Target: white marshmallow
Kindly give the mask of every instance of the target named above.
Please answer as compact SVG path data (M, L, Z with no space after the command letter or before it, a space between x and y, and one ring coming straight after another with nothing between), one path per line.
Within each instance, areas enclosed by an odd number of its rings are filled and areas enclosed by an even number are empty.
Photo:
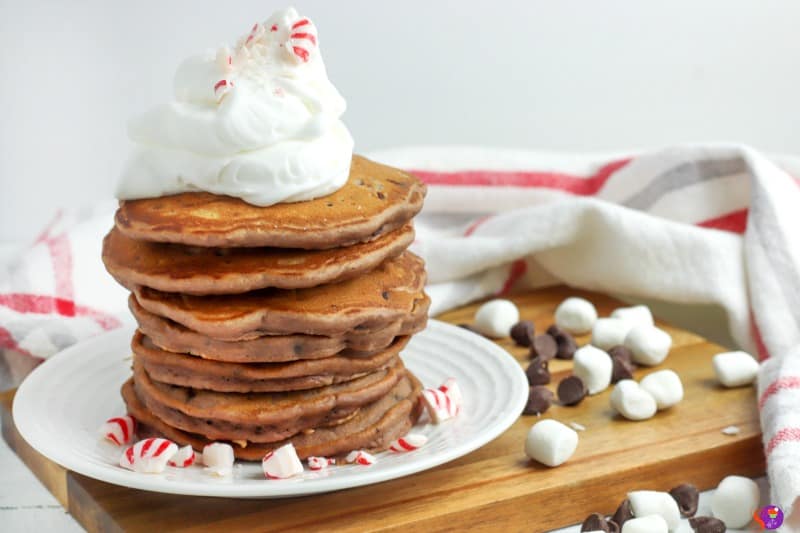
M555 312L555 322L558 327L565 330L570 333L579 335L587 333L591 331L597 319L597 312L593 304L584 298L576 297L570 297L563 301L557 308Z
M726 387L738 387L752 384L758 373L759 365L755 358L743 351L735 351L731 352L726 352L715 355L712 359L712 363L714 371L719 382Z
M662 363L667 356L671 347L672 340L669 334L662 330L654 326L639 325L632 328L627 334L624 340L624 345L631 350L633 361L641 365L653 366Z
M578 433L560 422L550 419L546 419L538 422L532 426L528 433L525 445L525 452L527 456L545 465L552 467L558 466L568 460L574 453L578 444Z
M712 496L711 509L713 516L723 521L728 528L744 528L750 521L760 502L760 491L758 485L751 479L740 476L728 476L722 480Z
M592 331L592 335L591 344L601 349L606 350L618 345L622 345L626 337L632 326L628 321L617 318L601 318L596 321Z
M289 443L267 453L262 459L262 469L264 474L267 479L285 479L304 472L303 466L292 443Z
M610 402L612 407L625 418L635 421L643 420L651 418L657 412L657 403L653 396L632 379L626 379L618 382L615 386L610 396Z
M653 491L644 490L629 492L627 496L630 502L632 511L635 517L647 517L651 515L656 515L661 517L666 524L669 530L674 530L679 526L681 517L677 503L673 497L667 492Z
M234 453L231 445L224 443L215 442L204 446L202 453L202 462L210 473L220 476L226 476L232 473L232 469L234 462Z
M654 321L653 316L649 308L644 305L637 305L635 306L618 308L613 311L610 315L611 318L616 318L624 320L629 323L632 327L638 325L643 325L654 326Z
M680 378L674 371L666 369L654 372L643 378L640 382L640 387L652 395L656 402L658 410L667 409L677 404L683 399L684 391Z
M669 529L667 522L660 515L650 515L645 517L629 519L623 525L620 533L668 533Z
M476 312L473 325L474 329L480 333L489 337L500 338L509 336L511 327L518 322L520 317L518 309L514 303L508 300L502 299L496 299L487 302L480 306Z
M586 345L575 351L573 358L573 374L581 378L587 388L589 394L592 395L599 393L606 389L610 384L613 370L613 362L610 356L606 352L591 345Z

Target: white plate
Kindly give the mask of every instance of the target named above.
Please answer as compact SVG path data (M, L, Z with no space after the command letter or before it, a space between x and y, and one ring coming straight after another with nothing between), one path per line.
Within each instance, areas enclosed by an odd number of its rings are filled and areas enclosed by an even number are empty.
M124 328L79 344L61 352L36 369L17 390L12 414L20 433L37 451L68 469L99 480L127 487L167 493L242 498L262 498L295 496L332 491L384 481L419 472L463 456L497 437L515 421L524 407L528 392L527 380L518 362L492 342L461 328L431 320L426 330L415 336L403 352L403 360L427 387L437 386L450 376L456 377L465 398L462 412L455 418L438 425L419 423L412 431L425 434L429 440L424 447L409 453L378 453L378 463L368 467L356 465L339 466L285 480L265 480L259 463L238 463L231 477L215 478L198 466L182 469L168 467L163 474L145 474L129 471L117 466L121 449L98 437L97 431L105 420L126 412L118 389L130 374L129 344L133 329Z

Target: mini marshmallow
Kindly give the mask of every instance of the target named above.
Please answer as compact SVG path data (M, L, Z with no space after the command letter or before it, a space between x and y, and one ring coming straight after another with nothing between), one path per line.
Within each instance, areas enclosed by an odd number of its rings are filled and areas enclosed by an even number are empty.
M304 472L303 466L292 443L289 443L276 449L266 453L262 459L262 469L264 474L267 479L285 479Z
M632 327L625 337L623 345L632 351L632 358L635 363L650 366L661 364L667 356L672 344L672 340L669 334L662 330L654 326L639 325Z
M160 473L165 470L167 463L178 450L178 446L174 442L161 438L147 438L136 443L125 450L120 458L119 464L123 467L141 473Z
M173 467L183 468L193 465L196 459L196 454L190 445L182 447L171 457L167 464Z
M632 326L628 321L617 318L599 318L595 323L592 332L591 344L603 350L608 350L615 346L623 344L626 337Z
M627 496L630 503L634 517L647 517L651 515L656 515L663 519L668 529L673 530L679 526L681 518L679 508L674 498L668 492L652 491L645 490L629 492Z
M412 433L410 433L402 437L397 439L390 444L389 449L394 452L406 452L415 450L426 444L428 439L425 435Z
M667 409L677 404L683 399L684 391L680 378L674 371L666 369L654 372L643 378L640 382L640 387L649 393L655 399L658 410Z
M118 446L129 444L134 438L136 426L135 419L129 415L125 416L110 418L101 426L98 432L106 439Z
M527 435L525 446L525 452L528 457L550 467L558 466L568 460L574 453L578 444L578 436L577 432L560 422L550 419L546 419L538 422L532 426Z
M500 338L509 336L511 328L519 321L519 310L513 302L503 299L496 299L487 302L480 306L476 312L474 319L473 328L480 333L488 337Z
M234 453L231 445L224 443L215 442L204 446L202 453L202 462L210 473L220 476L226 476L231 474L234 461Z
M722 480L712 496L711 509L713 516L723 521L728 528L744 528L750 521L760 502L760 491L758 485L751 479L740 476L728 476Z
M597 319L597 312L593 304L589 301L583 298L577 297L570 297L563 301L557 308L555 312L555 322L558 327L570 333L579 335L587 333L591 331Z
M354 450L347 455L345 459L346 463L353 463L358 464L364 466L369 466L377 462L377 458L373 455L363 450Z
M622 525L621 533L668 533L669 527L666 521L659 515L651 515L643 517L628 520Z
M613 370L613 362L610 356L606 352L591 345L586 345L577 350L574 355L573 374L581 379L585 384L590 395L599 393L606 389L610 384Z
M735 387L744 386L752 384L758 373L759 365L755 358L743 351L734 351L732 352L726 352L715 355L712 359L712 363L714 371L719 382L726 387Z
M316 471L324 469L331 465L336 465L336 460L332 458L323 457L315 456L310 456L306 459L310 470Z
M657 412L657 403L653 396L633 380L627 379L618 382L615 386L610 396L610 402L612 407L620 414L629 420L638 421L651 418Z
M639 325L643 325L654 326L654 321L653 316L649 308L644 305L637 305L635 306L618 308L613 311L610 315L611 318L616 318L621 319L629 323L631 327Z

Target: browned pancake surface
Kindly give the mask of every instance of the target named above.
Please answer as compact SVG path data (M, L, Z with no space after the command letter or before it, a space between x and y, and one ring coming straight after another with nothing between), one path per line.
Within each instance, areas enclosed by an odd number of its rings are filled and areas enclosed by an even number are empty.
M425 272L422 260L407 250L398 257L385 262L371 272L339 283L297 290L265 289L237 295L219 295L197 296L164 292L141 286L133 289L140 306L153 313L168 318L204 335L225 340L244 340L266 335L282 335L299 333L330 336L341 335L350 330L381 328L411 314L421 298L421 294L425 281Z
M192 294L235 294L268 287L290 289L311 287L343 280L371 270L388 258L395 257L408 247L414 239L413 225L407 224L372 241L341 248L322 250L310 250L279 248L204 248L131 239L114 227L104 239L102 256L105 266L114 278L126 287L141 285L164 291Z
M198 389L212 390L222 392L270 392L311 389L351 380L391 365L408 342L409 337L398 338L390 347L371 356L356 358L337 356L320 359L280 363L247 364L243 363L226 363L208 360L189 355L169 352L160 349L138 331L134 336L131 345L133 352L151 378L158 382Z
M212 338L193 331L171 320L154 315L140 306L133 295L129 298L129 305L141 331L149 337L156 345L165 350L178 353L187 353L207 359L232 363L272 363L324 358L339 354L348 357L366 357L386 348L399 336L413 335L425 328L430 300L423 294L423 298L415 305L410 314L377 329L350 330L339 336L291 335L265 336L239 341L226 341Z
M426 189L425 185L413 176L401 171L354 155L349 180L341 189L331 195L304 202L275 204L267 207L257 207L237 198L200 192L121 202L116 215L116 226L132 239L186 244L207 247L244 247L264 246L289 248L327 249L372 240L377 236L402 226L421 209Z

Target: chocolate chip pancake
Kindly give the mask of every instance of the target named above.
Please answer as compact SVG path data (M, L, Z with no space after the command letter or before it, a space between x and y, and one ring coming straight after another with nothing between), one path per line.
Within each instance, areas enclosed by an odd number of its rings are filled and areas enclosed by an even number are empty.
M392 366L343 383L302 391L259 393L224 393L169 385L152 380L139 359L134 357L134 379L137 395L149 410L167 423L188 432L200 433L212 439L249 440L256 442L272 442L289 437L301 431L323 425L334 424L350 415L359 408L375 401L386 394L404 374L404 367L398 358Z
M134 288L135 297L141 306L152 313L171 319L194 331L214 338L233 341L251 339L265 335L285 335L299 333L311 335L338 336L350 331L380 329L413 313L414 308L424 299L422 292L425 281L424 265L420 258L407 251L398 257L385 262L370 272L349 280L333 284L298 290L264 289L237 295L219 295L197 296L157 291L148 287L138 286Z
M195 192L137 200L122 201L116 215L116 226L128 237L138 240L177 243L205 247L267 247L321 249L341 247L372 240L383 234L403 226L421 209L426 190L425 185L416 178L404 172L354 155L347 184L333 194L304 202L284 203L261 207L249 204L238 198Z
M198 357L161 350L142 334L138 332L134 335L131 346L133 352L151 378L158 382L197 389L203 389L221 392L270 392L312 389L352 380L394 364L401 350L407 345L409 337L399 337L391 346L368 357L357 357L333 356L328 358L281 363L263 363L259 364L229 363L207 360Z
M375 452L385 450L392 441L408 432L421 414L422 403L418 400L422 385L409 371L403 376L387 394L376 401L359 409L355 416L338 425L298 434L287 440L266 444L253 443L248 441L232 443L235 456L244 460L259 461L269 451L290 442L294 445L300 458L304 459L310 456L321 456L332 457L345 455L355 449L364 449ZM166 423L149 411L138 397L134 386L133 379L129 379L122 387L121 392L129 413L136 418L138 425L137 432L140 438L160 436L170 439L182 446L189 445L199 451L213 440L200 434L182 431Z
M206 248L133 240L114 227L104 239L102 258L107 269L118 282L128 288L141 285L164 291L198 295L209 294L235 294L268 287L289 289L310 287L344 280L372 270L385 260L397 256L411 244L414 238L412 223L407 224L372 241L339 249L311 250L276 248Z
M291 335L264 336L236 342L215 339L193 331L171 320L154 315L140 306L132 294L129 299L129 306L142 332L157 346L164 350L179 353L185 353L211 360L233 363L274 363L325 358L336 355L353 358L358 357L367 357L390 346L396 337L411 335L425 328L430 300L424 293L422 300L418 301L409 314L379 329L371 330L351 330L335 337L297 334Z

